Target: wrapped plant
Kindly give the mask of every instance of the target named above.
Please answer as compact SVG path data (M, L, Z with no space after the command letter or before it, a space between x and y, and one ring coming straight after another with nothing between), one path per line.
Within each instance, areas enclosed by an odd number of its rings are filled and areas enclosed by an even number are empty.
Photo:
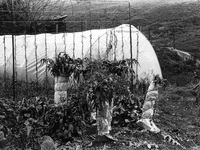
M111 128L112 117L114 106L113 108L115 102L117 98L118 97L122 95L129 95L130 93L129 87L130 85L131 78L134 77L134 72L130 65L130 60L115 61L101 60L97 60L89 63L86 67L86 73L84 73L84 76L89 86L88 87L88 97L87 95L88 100L92 105L92 111L96 110L97 127L99 136L105 136L109 135ZM137 63L137 61L131 61L133 63Z
M54 91L55 89L54 98L54 102L57 104L62 102L66 102L69 88L72 87L76 86L77 83L76 80L80 75L82 71L83 62L80 58L76 59L71 58L68 54L62 52L58 54L58 56L53 59L45 58L41 60L42 65L43 64L46 64L48 70L55 78L55 82Z

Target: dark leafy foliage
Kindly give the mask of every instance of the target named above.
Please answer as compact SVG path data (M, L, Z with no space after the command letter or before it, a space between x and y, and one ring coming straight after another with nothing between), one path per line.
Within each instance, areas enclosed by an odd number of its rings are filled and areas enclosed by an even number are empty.
M44 64L44 62L47 66L48 70L54 77L57 76L64 76L68 77L72 75L73 72L76 75L74 76L78 76L78 74L81 70L83 63L84 62L80 59L75 59L71 58L68 54L61 52L61 54L60 52L56 58L55 56L55 60L49 58L45 58L41 59L41 63Z
M85 133L85 128L90 126L91 122L90 118L91 112L101 109L102 105L101 105L106 99L109 103L114 105L113 110L113 125L124 126L129 125L136 122L141 112L140 108L142 103L142 99L133 94L130 90L131 81L135 75L130 65L130 60L118 61L109 61L101 60L92 62L87 59L83 60L78 59L78 60L71 59L68 55L64 54L56 59L57 63L47 60L43 61L46 63L53 75L67 74L67 76L77 72L77 77L82 74L84 79L80 81L76 89L69 89L69 94L67 102L57 105L53 104L53 100L45 97L37 97L25 99L25 98L17 102L7 101L3 99L1 101L1 113L2 111L1 123L4 127L8 137L13 145L20 148L33 148L37 149L38 145L38 138L44 135L49 135L60 143L65 143L74 139L74 137L81 136Z
M131 61L129 60L117 61L107 61L103 60L101 61L94 61L87 64L89 64L86 68L86 72L84 73L84 77L86 80L86 82L84 86L87 94L87 101L89 101L91 105L90 107L92 112L93 111L97 109L102 109L102 105L105 101L109 101L110 105L114 105L113 111L113 115L114 119L113 123L120 125L126 125L131 122L135 122L138 118L141 111L140 107L141 103L139 99L135 97L133 93L130 92L131 81L134 77L134 72L131 67ZM137 63L137 61L133 62Z
M43 97L38 97L30 99L24 99L20 102L18 104L14 103L6 104L5 101L1 100L1 113L2 111L1 123L5 128L8 138L10 138L11 143L20 148L26 148L30 147L34 148L38 143L37 139L45 135L48 135L58 140L62 143L62 142L66 142L73 139L74 137L82 135L82 129L85 124L84 120L88 120L88 116L87 104L83 100L79 100L74 94L69 97L69 103L64 104L56 106L50 102L47 98Z
M199 68L196 65L196 61L194 60L189 60L185 61L179 57L177 53L169 50L166 48L162 48L161 50L157 52L158 58L161 65L161 68L163 73L163 77L167 79L170 83L175 84L178 86L182 86L187 84L193 82L195 74L193 73L195 72L199 72Z

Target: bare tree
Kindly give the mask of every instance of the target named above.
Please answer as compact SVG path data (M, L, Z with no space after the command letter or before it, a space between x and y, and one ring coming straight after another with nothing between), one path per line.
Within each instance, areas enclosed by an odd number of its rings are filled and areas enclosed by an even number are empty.
M3 0L0 2L0 6L3 6L4 12L7 11L7 15L10 16L12 15L12 10L13 8L14 20L17 21L18 25L23 26L28 30L33 27L33 24L40 24L40 21L43 20L47 20L52 18L53 16L60 15L62 11L64 5L62 3L64 2L57 0ZM6 17L8 18L12 19L12 17Z

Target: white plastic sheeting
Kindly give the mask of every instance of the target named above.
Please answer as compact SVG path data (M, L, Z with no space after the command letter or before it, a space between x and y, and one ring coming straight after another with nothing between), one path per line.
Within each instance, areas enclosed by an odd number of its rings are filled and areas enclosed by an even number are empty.
M93 59L104 59L115 60L130 59L130 29L128 24L124 24L115 28L90 30L86 31L73 33L46 34L30 35L23 35L15 36L15 43L16 63L15 61L17 76L17 80L23 80L34 81L38 80L39 82L43 80L46 76L45 69L45 65L41 67L40 60L43 58L53 58L60 52L64 52L68 53L71 57L78 58L90 57ZM153 74L158 74L162 77L160 66L156 55L153 48L150 43L144 35L133 26L131 26L132 34L132 48L133 58L136 59L138 49L138 61L140 65L138 67L138 78L144 78L146 77L151 78ZM12 40L11 35L6 35L4 36L0 36L0 75L2 78L5 73L8 77L12 77ZM53 82L52 76L48 73L49 80Z

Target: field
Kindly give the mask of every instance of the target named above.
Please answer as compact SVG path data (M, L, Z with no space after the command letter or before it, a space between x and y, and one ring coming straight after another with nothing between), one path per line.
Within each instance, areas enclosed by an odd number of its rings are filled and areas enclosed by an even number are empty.
M160 62L161 67L163 71L163 77L166 78L172 82L176 81L177 76L181 77L181 74L187 74L191 79L191 75L194 71L194 69L189 72L187 68L184 72L177 74L173 72L176 72L171 70L167 71L166 70L167 63L172 64L178 60L168 60L165 62L164 54L168 55L165 50L165 47L173 47L179 50L185 51L190 53L194 58L198 60L200 56L199 52L200 42L199 44L200 36L200 9L199 11L200 3L194 0L190 1L179 1L173 0L169 2L167 1L147 1L132 1L130 9L130 18L129 15L129 5L126 1L114 2L98 2L90 3L89 1L77 3L73 3L73 5L68 5L62 8L64 10L58 15L63 15L67 14L69 16L63 21L67 24L59 24L58 32L65 30L69 32L79 31L91 29L110 28L120 25L124 23L130 23L136 27L140 28L140 30L149 40L153 46ZM50 32L55 32L55 26L50 27ZM198 72L198 68L196 71Z
M65 143L58 145L58 150L64 149L75 150L80 150L84 149L93 150L97 149L104 150L125 150L129 149L144 150L150 149L171 150L180 150L185 149L192 150L196 150L200 149L200 111L199 106L195 102L195 98L191 93L192 89L198 81L194 80L194 72L200 73L199 68L195 66L195 61L191 61L185 62L179 58L176 54L166 51L166 47L173 47L190 53L195 59L199 59L200 55L200 2L195 0L189 1L174 0L169 2L167 1L158 1L150 2L146 0L142 3L138 0L131 3L129 19L129 7L128 3L124 1L118 2L94 2L90 3L89 1L81 2L59 5L55 7L47 8L50 10L54 9L54 12L43 14L45 18L54 16L67 15L64 21L57 22L59 26L56 29L56 22L46 21L38 24L38 29L34 30L31 27L25 31L29 34L48 32L52 33L65 31L69 32L80 31L91 29L108 28L114 27L123 23L130 23L135 26L140 28L141 32L150 40L157 54L163 73L163 77L167 79L169 83L164 91L163 88L159 93L159 101L156 103L154 121L161 130L161 133L156 134L145 131L136 125L135 121L125 120L125 124L120 125L113 124L111 135L118 140L114 141L99 142L95 141L96 133L96 126L88 125L84 126L82 137L71 138L67 139ZM11 139L18 142L25 140L18 137L26 130L24 130ZM0 106L4 106L1 104L11 98L2 96ZM21 34L21 26L16 30L17 34ZM8 26L3 32L8 34L10 31ZM0 84L1 93L3 93L3 84ZM12 102L8 105L14 109ZM1 120L4 114L0 112ZM19 129L24 124L20 123ZM58 138L56 142L60 144ZM12 144L10 150L14 148ZM24 100L19 99L19 102ZM17 114L13 113L14 117ZM31 141L35 139L29 139Z
M110 144L108 143L96 146L95 148L92 145L91 148L87 148L85 149L115 149L119 150L132 149L141 150L139 149L145 150L150 149L173 150L171 149L177 150L188 149L195 150L199 149L198 145L200 144L199 141L200 136L199 133L200 130L199 125L199 108L194 102L195 98L189 93L190 87L181 87L179 88L171 86L173 87L168 87L165 91L161 91L160 99L156 107L156 112L154 120L158 126L163 131L170 135L173 139L178 141L182 145L180 146L173 144L173 141L169 141L169 137L164 139L164 137L159 134L154 134L149 132L145 132L140 129L134 125L130 125L129 127L117 127L113 129L113 135L120 141Z

